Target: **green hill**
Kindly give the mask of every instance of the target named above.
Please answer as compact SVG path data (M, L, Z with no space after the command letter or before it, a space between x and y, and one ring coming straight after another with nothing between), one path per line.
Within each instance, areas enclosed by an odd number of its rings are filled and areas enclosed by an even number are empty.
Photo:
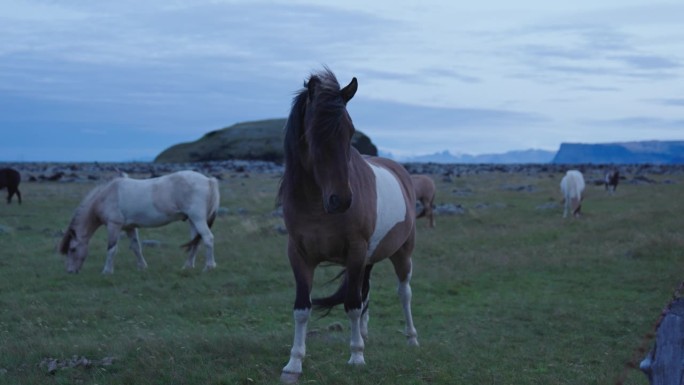
M209 132L196 141L177 144L163 151L155 158L154 163L181 163L226 160L231 159L260 160L271 161L279 163L283 163L283 138L286 119L272 119L240 123L218 130ZM377 148L365 134L357 131L353 138L352 143L362 154L377 155Z

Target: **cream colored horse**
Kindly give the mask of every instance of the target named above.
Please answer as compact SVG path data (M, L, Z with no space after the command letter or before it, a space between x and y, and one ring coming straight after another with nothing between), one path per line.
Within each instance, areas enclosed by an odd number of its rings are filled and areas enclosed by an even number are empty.
M563 218L567 217L569 211L571 211L573 216L578 217L580 216L581 206L583 199L583 194L585 187L585 182L582 173L577 170L569 170L563 178L562 178L560 186L564 199L564 209Z
M83 200L76 210L60 245L60 252L67 256L66 268L69 273L78 273L87 257L89 240L100 226L106 226L108 234L108 244L106 261L102 273L107 274L113 273L113 259L116 252L120 232L125 231L131 242L131 248L137 258L137 264L140 269L146 268L147 264L142 254L137 227L159 227L178 220L186 220L190 223L191 241L183 245L190 252L184 268L194 267L195 258L200 241L204 243L206 251L205 270L216 267L213 251L213 235L210 229L216 217L220 199L217 180L193 171L180 171L156 178L141 180L129 178L125 176L116 178L92 190Z

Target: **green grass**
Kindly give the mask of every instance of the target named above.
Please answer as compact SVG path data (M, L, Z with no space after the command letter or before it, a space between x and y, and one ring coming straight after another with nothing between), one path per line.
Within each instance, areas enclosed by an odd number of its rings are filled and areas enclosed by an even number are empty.
M457 177L452 184L439 181L437 203L460 203L467 209L464 215L437 217L437 229L429 229L425 220L419 220L412 286L414 320L419 333L420 348L408 348L402 335L403 320L396 292L396 281L389 261L378 265L373 272L370 332L365 354L367 365L361 368L347 366L349 325L341 308L327 317L311 319L302 384L613 384L684 276L682 223L684 175L669 176L676 184L648 185L620 185L615 196L589 185L582 219L561 219L562 209L537 209L539 205L559 200L559 176L492 173ZM0 227L10 230L0 234L0 384L275 384L288 357L293 335L292 307L294 283L285 253L286 238L274 229L283 221L272 214L278 177L252 174L251 178L232 178L221 182L222 205L230 211L215 223L217 270L202 274L203 249L196 270L181 271L186 255L177 247L188 239L186 224L179 222L161 228L140 230L141 238L162 241L162 247L143 249L150 268L138 272L126 239L121 241L113 276L101 276L106 242L102 229L93 238L88 259L79 275L66 275L63 258L55 251L60 231L67 225L74 208L93 184L23 183L24 206L0 204ZM81 355L93 360L114 356L114 365L63 369L51 375L40 364L46 357L64 360ZM318 268L313 296L326 295L336 287L324 283L339 271L330 267ZM626 384L648 384L644 375L634 369L628 373ZM534 185L532 192L507 191L506 185ZM328 326L339 321L345 327L343 332L329 331ZM472 189L471 195L459 196L452 190Z

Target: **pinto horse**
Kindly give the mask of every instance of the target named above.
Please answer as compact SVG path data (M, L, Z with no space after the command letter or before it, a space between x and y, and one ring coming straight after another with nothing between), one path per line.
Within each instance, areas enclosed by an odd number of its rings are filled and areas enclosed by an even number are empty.
M411 175L413 185L417 200L422 204L422 211L417 214L416 218L420 218L424 216L428 219L430 228L435 228L434 214L433 210L434 206L434 201L436 189L433 179L426 175Z
M569 170L562 179L560 185L564 200L564 209L563 218L567 217L569 211L571 211L574 217L580 217L581 207L583 199L583 193L585 188L585 184L583 176L581 172L577 170Z
M204 243L206 253L205 270L215 267L213 248L213 235L210 229L216 217L220 199L217 180L193 171L180 171L164 176L143 180L133 179L126 176L116 178L92 190L83 200L76 210L60 244L60 252L67 256L66 264L67 272L76 273L80 270L88 254L88 244L95 231L102 225L106 226L108 234L108 245L106 261L102 273L107 274L114 273L113 261L121 231L125 231L131 242L130 247L136 256L139 269L147 268L147 264L143 256L138 236L138 227L159 227L178 220L186 220L190 223L191 241L181 246L190 252L184 268L194 267L195 258L200 241Z
M346 87L341 88L334 74L326 68L309 76L303 88L295 97L285 128L284 146L286 167L277 196L283 208L284 220L289 234L287 252L296 283L296 294L294 304L294 339L289 361L282 370L281 381L288 383L297 382L302 372L302 363L306 349L305 341L312 304L325 310L342 303L351 325L351 357L348 364L364 364L364 339L368 336L370 273L374 264L389 257L398 278L398 292L403 308L406 325L405 330L409 345L418 345L416 329L413 324L410 304L412 294L410 284L412 269L411 257L415 240L415 195L409 174L402 166L388 159L362 156L350 145L355 128L345 106L358 90L356 77ZM323 262L330 262L344 266L342 283L334 294L325 298L310 300L315 267Z
M8 192L7 201L8 205L11 201L13 195L17 195L18 202L20 205L22 201L21 194L18 188L21 178L20 174L17 170L10 168L2 168L0 171L0 189L7 188Z

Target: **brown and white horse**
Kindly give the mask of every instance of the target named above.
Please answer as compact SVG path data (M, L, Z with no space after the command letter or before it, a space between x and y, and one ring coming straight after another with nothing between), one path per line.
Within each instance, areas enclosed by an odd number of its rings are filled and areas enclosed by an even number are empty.
M436 187L433 179L426 175L411 175L413 185L417 200L422 204L422 211L417 214L416 218L420 218L424 216L428 219L430 228L435 228L434 214L433 210L434 206L434 200L436 192Z
M350 145L355 129L345 106L358 89L356 77L343 89L329 68L311 75L302 90L295 97L285 129L284 145L286 166L279 190L279 200L283 207L284 219L289 234L287 252L296 283L296 295L294 305L294 339L289 361L283 369L281 380L288 383L296 383L302 372L302 362L305 355L305 341L312 305L310 297L315 267L323 262L332 262L345 267L342 284L334 294L327 298L313 299L313 305L329 309L338 304L343 304L351 326L351 357L348 364L364 364L364 340L368 332L368 312L370 273L374 264L389 257L398 279L398 292L403 308L406 324L405 332L410 345L417 345L417 335L411 315L411 293L410 282L412 270L411 254L414 248L415 232L415 196L409 174L402 166L388 159L373 157L363 157Z
M107 258L102 273L107 274L113 273L113 259L117 249L120 232L125 231L131 242L130 246L137 258L137 264L140 269L146 268L147 264L142 254L137 227L159 227L178 220L186 220L190 223L191 241L183 245L190 253L184 267L194 267L195 258L200 241L204 243L206 251L205 270L216 267L213 251L213 235L210 229L216 217L220 199L217 180L193 171L180 171L171 174L155 178L141 180L128 178L125 174L93 189L83 200L76 210L60 245L60 252L67 256L66 265L68 273L78 273L87 257L89 240L100 226L106 226L108 234Z

